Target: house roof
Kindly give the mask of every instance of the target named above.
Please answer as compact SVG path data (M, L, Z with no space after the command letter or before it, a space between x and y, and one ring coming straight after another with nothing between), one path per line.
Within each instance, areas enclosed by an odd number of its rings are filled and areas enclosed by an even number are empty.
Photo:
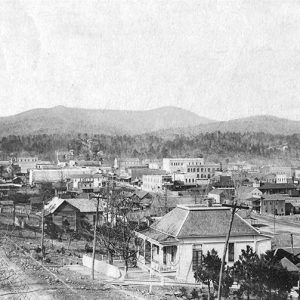
M71 199L63 199L56 197L54 197L45 207L46 215L54 213L63 203L67 203L79 210L80 212L85 213L92 212L96 212L97 210L97 200L95 199L83 199L79 198ZM99 211L103 210L102 206L99 206Z
M77 208L80 212L85 213L92 212L96 212L97 210L97 200L95 199L84 199L77 198L73 199L65 199L65 201L69 203L71 205ZM99 211L101 211L103 210L102 205L99 205Z
M141 200L148 195L150 195L149 192L147 192L142 190L138 190L133 193Z
M255 191L257 188L258 187L248 186L242 186L237 189L238 194L243 194L252 193L254 189Z
M104 176L101 174L73 174L75 175L71 175L70 178L75 178L73 179L80 178L101 178Z
M280 260L281 265L285 268L290 272L299 272L299 270L297 266L288 259L288 258L285 257Z
M293 252L295 256L299 256L300 258L300 247L294 247L292 251L291 247L281 247L281 249L285 250L285 251L290 253L293 254Z
M152 239L162 244L177 243L178 241L176 238L170 235L163 233L160 232L151 228L148 229L140 232L140 233L148 238Z
M225 236L227 235L231 214L230 208L218 207L205 207L197 205L184 206L178 205L177 207L164 216L158 221L151 225L151 228L157 231L177 238L196 237L206 237ZM241 218L240 216L236 215L233 222L231 236L256 235L260 235L260 233L253 227Z
M288 196L287 195L279 194L266 194L262 196L263 200L269 200L276 201L278 200L285 201Z
M272 190L277 189L296 189L296 186L292 184L284 183L265 183L265 184L259 187L258 188L258 189L264 191L262 190L274 189Z
M220 194L224 193L224 191L220 189L214 189L210 191L209 194L218 195L222 195Z

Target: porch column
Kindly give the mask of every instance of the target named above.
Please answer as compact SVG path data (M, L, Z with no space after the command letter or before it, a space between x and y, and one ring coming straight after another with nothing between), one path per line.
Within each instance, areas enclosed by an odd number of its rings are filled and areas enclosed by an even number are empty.
M144 242L143 245L144 243L143 247L144 249L143 254L145 263L143 264L146 264L146 239L143 239Z

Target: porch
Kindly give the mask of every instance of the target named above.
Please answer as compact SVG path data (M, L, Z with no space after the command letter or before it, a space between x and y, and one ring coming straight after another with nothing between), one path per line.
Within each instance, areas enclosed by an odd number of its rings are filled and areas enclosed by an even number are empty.
M160 273L162 275L166 276L168 275L175 276L177 270L178 264L177 245L178 241L174 238L150 229L136 234L138 239L137 246L138 244L137 260L139 267Z

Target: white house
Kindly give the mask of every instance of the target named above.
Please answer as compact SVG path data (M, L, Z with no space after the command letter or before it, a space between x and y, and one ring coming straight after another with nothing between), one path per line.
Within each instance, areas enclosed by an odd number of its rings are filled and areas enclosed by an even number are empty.
M225 198L226 198L226 194L225 194L224 190L220 189L214 189L210 191L207 196L209 196L207 197L215 200L215 203L219 203L218 204L222 203Z
M184 206L178 205L178 206L153 224L147 230L137 233L137 237L141 239L141 244L138 254L138 262L139 266L154 270L162 275L175 277L174 278L179 281L195 283L194 274L195 270L200 263L201 255L215 249L222 258L225 241L229 226L231 213L230 208L220 207L206 207L193 205L189 206ZM239 216L235 215L230 236L226 261L229 266L237 261L242 249L245 249L249 245L259 254L271 249L271 238L262 234Z
M263 193L256 187L246 186L242 186L238 188L237 188L236 192L238 196L241 200L246 200L251 198L255 198L259 199L261 198Z

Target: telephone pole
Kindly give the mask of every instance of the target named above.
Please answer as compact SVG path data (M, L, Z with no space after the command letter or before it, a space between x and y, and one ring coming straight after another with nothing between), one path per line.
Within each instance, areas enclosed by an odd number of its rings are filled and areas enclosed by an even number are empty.
M291 238L291 246L292 254L295 255L294 252L294 244L293 237L293 233L290 234Z
M227 204L222 204L222 206L232 208L231 212L231 216L229 225L229 229L226 237L223 254L221 264L219 276L218 295L217 299L220 300L221 300L222 282L223 273L224 269L224 266L226 258L227 250L231 232L232 227L234 219L235 214L238 209L249 209L249 207L247 206L237 205L237 201L233 201L235 202L231 205Z
M42 228L41 243L41 248L43 259L44 257L44 252L45 254L44 247L44 208L45 202L43 199L42 216L42 226L41 230Z
M92 271L91 275L93 281L94 279L94 270L95 260L96 242L96 237L97 237L96 233L97 229L98 221L99 199L102 197L99 195L92 197L97 199L97 201L96 212L94 228L93 244L92 261Z

